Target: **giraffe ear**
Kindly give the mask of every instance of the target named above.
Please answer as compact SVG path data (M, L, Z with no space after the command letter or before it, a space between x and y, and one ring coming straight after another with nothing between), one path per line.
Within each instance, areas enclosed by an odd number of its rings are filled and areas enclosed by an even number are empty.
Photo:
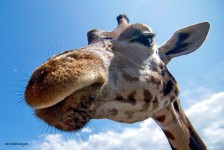
M210 26L208 22L204 22L202 23L196 24L188 27L177 30L171 38L164 44L160 47L159 46L159 51L161 59L165 62L163 63L168 63L172 58L190 53L194 51L200 47L204 41L208 33Z
M116 37L115 33L111 32L105 32L101 30L97 29L92 29L94 30L90 30L87 34L88 42L88 44L90 44L100 41L110 39L114 39Z
M103 31L102 30L94 29L92 30L87 33L88 43L89 44L96 42L104 38L102 36Z

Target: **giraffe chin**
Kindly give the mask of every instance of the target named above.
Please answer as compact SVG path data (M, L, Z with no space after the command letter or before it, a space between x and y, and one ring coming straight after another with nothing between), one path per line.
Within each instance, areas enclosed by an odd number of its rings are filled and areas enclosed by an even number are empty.
M92 117L91 111L93 103L95 100L94 96L87 95L83 94L83 91L76 91L64 99L60 102L50 107L39 109L35 109L35 112L36 116L45 122L49 125L54 127L60 130L67 131L76 131L82 129L89 121Z

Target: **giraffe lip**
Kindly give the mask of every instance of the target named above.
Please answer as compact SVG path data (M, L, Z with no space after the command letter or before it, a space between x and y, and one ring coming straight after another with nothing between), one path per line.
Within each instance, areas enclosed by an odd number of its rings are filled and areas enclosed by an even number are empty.
M60 105L62 103L66 103L66 101L69 101L67 100L72 101L74 101L72 100L71 99L76 96L76 92L77 93L75 89L71 94L69 94L66 96L60 98L60 100L58 100L58 102L48 107L45 108L53 107L57 105ZM75 100L75 98L74 98L74 100Z
M81 94L77 92L73 92L73 93L66 97L60 102L52 106L41 109L35 109L35 114L41 119L50 125L60 130L67 131L72 132L70 131L75 131L79 130L85 126L89 121L92 117L90 108L95 99L94 97L88 96L80 97L81 101L77 100L78 96L76 96ZM60 120L60 122L57 121ZM78 101L73 101L76 100Z
M50 96L40 97L29 95L25 95L25 99L29 106L30 105L32 108L37 109L41 109L53 107L58 104L64 101L74 94L76 91L75 89L74 91L68 94L63 94L56 96ZM39 102L41 101L45 103L36 103L39 101ZM26 92L26 93L30 93L28 92L30 91ZM38 94L34 94L32 95L36 95Z

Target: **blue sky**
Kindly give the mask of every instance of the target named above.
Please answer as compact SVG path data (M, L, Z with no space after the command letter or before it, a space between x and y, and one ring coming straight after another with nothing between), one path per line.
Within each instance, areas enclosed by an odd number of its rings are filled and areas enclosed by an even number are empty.
M180 96L183 107L191 112L196 104L208 100L224 100L222 93L223 92L224 78L223 40L224 30L224 2L221 0L210 1L202 0L186 0L182 1L176 0L158 0L154 1L150 0L109 1L101 0L90 1L84 0L80 1L66 0L41 0L37 1L21 0L2 0L0 3L0 49L1 86L0 115L1 120L0 127L0 149L12 149L13 148L5 145L6 142L29 142L29 147L14 146L13 149L29 149L37 143L40 145L47 141L63 140L63 136L71 138L63 133L49 129L46 133L47 127L43 125L41 121L35 118L32 111L22 100L24 89L29 78L33 70L45 61L52 55L70 49L75 49L87 45L86 33L91 29L96 28L109 31L117 26L116 16L121 13L127 14L131 23L144 23L150 26L156 34L156 42L159 45L169 39L178 28L205 21L209 22L211 26L208 36L204 44L196 51L188 55L176 58L169 63L168 68L178 82L182 92ZM102 120L92 122L96 128L90 135L97 136L110 132L114 134L118 132L125 134L127 130L134 128L138 129L145 125L140 123L132 125L121 124L106 120ZM223 117L214 119L216 115L212 121L222 121L220 128L217 129L217 134L224 133L223 125L224 121ZM218 142L216 149L221 149L222 145ZM223 106L219 112L223 112L224 103L219 104ZM87 137L87 142L92 139ZM214 109L219 108L215 104ZM150 126L155 127L149 122Z

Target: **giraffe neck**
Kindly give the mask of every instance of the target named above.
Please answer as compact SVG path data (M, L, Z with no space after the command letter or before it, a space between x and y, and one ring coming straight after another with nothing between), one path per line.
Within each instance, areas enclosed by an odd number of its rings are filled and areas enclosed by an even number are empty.
M184 112L180 105L178 98L176 101L165 108L157 112L153 117L153 118L161 128L165 134L173 150L206 150L206 146L205 145L199 136L194 129Z

